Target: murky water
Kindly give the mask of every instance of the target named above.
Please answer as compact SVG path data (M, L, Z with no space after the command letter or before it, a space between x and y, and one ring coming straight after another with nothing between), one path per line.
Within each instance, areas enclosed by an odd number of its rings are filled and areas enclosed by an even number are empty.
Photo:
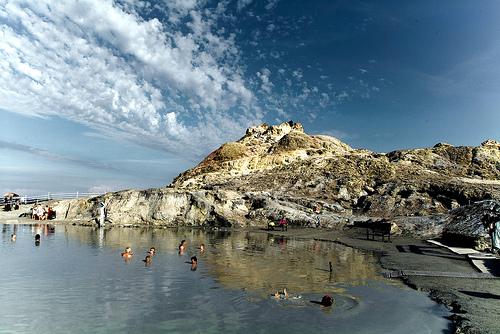
M374 257L354 249L330 242L277 238L261 233L180 229L115 228L105 229L66 225L1 225L0 258L0 333L220 333L306 333L450 333L450 322L445 318L450 314L444 307L433 302L424 294L407 288L398 281L384 279ZM322 307L316 303L327 293L335 299L333 307ZM120 254L130 245L135 255L126 261ZM275 299L274 294L286 288L292 297ZM144 260L151 246L157 251L148 265ZM180 255L178 247L181 238L187 241L186 250ZM34 239L37 233L41 234L41 242L36 245ZM193 255L199 260L196 266L189 263ZM17 233L16 241L11 240L11 233ZM200 243L205 245L205 251L200 251Z

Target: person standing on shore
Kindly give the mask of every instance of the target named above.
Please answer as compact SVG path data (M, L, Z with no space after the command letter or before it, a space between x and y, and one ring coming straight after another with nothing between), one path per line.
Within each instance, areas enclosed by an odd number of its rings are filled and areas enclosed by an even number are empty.
M487 213L483 218L482 220L484 228L487 229L490 235L491 239L492 246L491 251L493 254L496 250L497 252L500 248L500 221L499 217L494 215L491 213Z
M101 202L99 212L100 212L99 217L99 227L104 227L105 225L106 211L105 206L103 202Z
M493 219L491 235L492 243L492 251L495 252L499 252L500 248L500 220L498 216L494 216Z

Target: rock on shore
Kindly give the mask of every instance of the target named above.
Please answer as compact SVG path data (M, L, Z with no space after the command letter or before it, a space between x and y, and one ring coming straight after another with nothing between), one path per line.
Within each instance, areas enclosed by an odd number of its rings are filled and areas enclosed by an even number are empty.
M491 139L476 147L455 147L449 144L440 143L431 148L404 150L382 153L354 149L334 137L306 134L301 124L290 121L276 126L261 125L249 128L244 136L236 142L224 144L196 166L182 173L166 188L120 191L98 197L61 201L57 205L57 211L69 219L91 219L97 215L100 201L105 203L109 220L116 224L140 224L174 226L229 226L266 225L270 221L286 217L292 225L311 227L342 227L371 219L388 218L395 222L395 233L427 237L435 236L447 231L470 236L480 236L486 233L479 221L486 210L500 208L500 145ZM313 213L314 206L318 206L321 214Z

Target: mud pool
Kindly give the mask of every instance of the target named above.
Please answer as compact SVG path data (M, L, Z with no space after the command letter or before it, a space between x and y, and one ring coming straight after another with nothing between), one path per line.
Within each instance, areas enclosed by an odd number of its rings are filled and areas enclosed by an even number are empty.
M43 225L3 224L0 245L0 290L2 302L0 306L0 332L13 333L182 333L203 333L236 332L243 333L382 333L451 333L451 325L446 308L430 300L426 294L409 289L398 281L383 278L375 255L335 243L303 239L274 238L266 233L234 231L215 231L196 229L110 228L102 229L69 225ZM335 299L332 307L322 307L317 303L326 293ZM129 245L135 255L130 259L125 259L120 255ZM274 298L275 292L288 291L295 298ZM149 264L143 261L152 246L157 250ZM186 249L180 253L178 246L182 239L186 240ZM198 262L195 266L190 263L191 256L197 256ZM35 234L41 234L41 242L35 243ZM10 238L14 232L16 236L15 242ZM204 252L200 248L201 243L205 245Z

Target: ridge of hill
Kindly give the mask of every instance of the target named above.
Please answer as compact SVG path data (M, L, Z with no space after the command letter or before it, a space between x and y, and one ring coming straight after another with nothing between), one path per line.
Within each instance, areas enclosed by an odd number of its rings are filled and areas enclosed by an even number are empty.
M487 199L500 199L500 144L492 140L485 141L480 147L455 147L449 144L440 143L431 148L402 150L388 153L377 153L366 150L355 150L335 138L327 136L310 136L305 133L301 124L290 122L274 126L263 125L249 128L245 136L233 143L225 143L195 167L180 174L169 186L178 189L200 190L221 189L244 193L248 192L265 191L277 196L288 196L294 198L306 198L339 205L346 209L370 216L420 216L447 211L469 203Z
M210 154L195 167L180 174L165 188L123 191L85 199L59 202L60 209L66 212L66 217L92 220L98 213L99 203L105 203L109 220L117 224L127 225L142 224L168 226L265 226L270 222L286 217L292 225L312 227L342 227L371 219L388 218L397 224L396 232L421 236L433 236L448 231L470 235L486 234L480 220L486 211L500 209L500 143L489 139L477 147L459 146L441 143L429 148L400 150L387 153L380 153L352 148L338 139L322 135L307 135L300 123L290 122L272 126L265 124L248 128L245 135L235 142L226 143ZM320 207L321 215L313 212L314 206ZM459 224L467 217L468 224Z

